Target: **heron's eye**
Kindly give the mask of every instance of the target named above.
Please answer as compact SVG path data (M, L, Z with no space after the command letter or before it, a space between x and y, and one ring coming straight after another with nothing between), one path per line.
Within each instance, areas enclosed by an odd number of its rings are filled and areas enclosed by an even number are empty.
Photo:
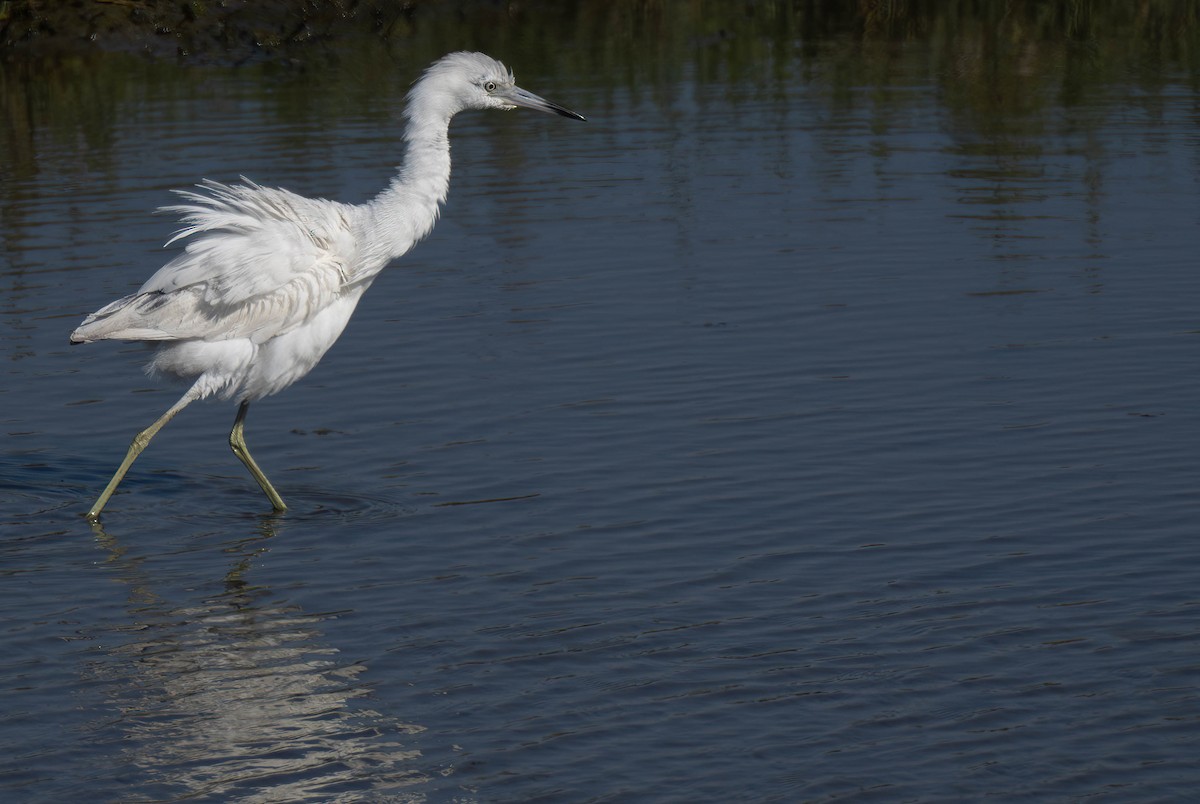
M484 88L488 93L494 92L497 88L497 84L492 81L488 81L484 84Z

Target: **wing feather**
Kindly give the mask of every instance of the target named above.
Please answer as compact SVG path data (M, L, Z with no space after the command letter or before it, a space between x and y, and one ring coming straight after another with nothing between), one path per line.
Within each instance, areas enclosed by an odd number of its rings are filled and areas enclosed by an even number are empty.
M184 225L167 244L190 238L182 253L157 270L135 294L116 301L91 315L71 336L77 342L107 338L135 340L216 339L250 337L260 343L296 328L333 302L342 292L356 253L346 206L329 201L309 199L283 190L265 188L243 179L243 185L226 185L206 180L199 188L205 192L177 191L185 203L159 209L181 215Z
M192 237L182 253L150 277L138 292L171 292L184 287L203 285L205 301L216 306L233 305L277 290L301 274L320 266L339 263L340 251L352 244L342 204L306 198L281 189L265 188L244 179L244 185L225 185L207 180L200 187L208 192L176 191L188 203L164 207L159 211L180 214L185 225L166 244Z

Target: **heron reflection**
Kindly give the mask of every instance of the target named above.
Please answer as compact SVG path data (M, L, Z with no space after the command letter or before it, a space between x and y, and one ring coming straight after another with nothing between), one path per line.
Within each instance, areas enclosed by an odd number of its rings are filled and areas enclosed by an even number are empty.
M324 639L322 625L339 617L339 612L309 613L276 598L268 587L246 582L247 568L274 535L272 522L265 520L256 539L240 544L218 591L177 605L158 592L152 572L96 524L94 528L119 581L128 587L129 624L117 630L129 636L91 667L97 679L112 687L108 703L116 709L133 783L152 799L235 798L240 801L424 801L429 776L413 743L422 726L401 722L353 704L371 691L359 677L367 668L361 663L345 661Z

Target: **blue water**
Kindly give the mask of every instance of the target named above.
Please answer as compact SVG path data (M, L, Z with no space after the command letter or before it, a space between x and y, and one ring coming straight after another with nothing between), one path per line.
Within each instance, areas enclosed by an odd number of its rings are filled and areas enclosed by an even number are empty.
M1 456L0 790L8 800L501 801L972 800L1001 797L1185 800L1198 785L1197 481L1196 93L1180 76L1166 75L1156 93L1119 83L1084 109L1049 103L990 131L948 103L926 75L901 75L887 96L866 85L845 95L792 65L775 83L682 72L647 93L514 65L523 85L590 116L587 125L529 113L465 115L454 124L452 197L433 235L374 285L339 344L303 383L251 407L246 439L292 509L277 517L225 444L233 406L192 405L156 437L94 528L82 518L136 433L180 393L142 376L140 345L67 346L67 334L86 313L135 288L160 264L173 221L149 214L178 186L237 177L358 202L382 187L400 151L398 108L415 64L365 98L260 70L132 68L101 139L47 118L3 173L0 416L8 444Z

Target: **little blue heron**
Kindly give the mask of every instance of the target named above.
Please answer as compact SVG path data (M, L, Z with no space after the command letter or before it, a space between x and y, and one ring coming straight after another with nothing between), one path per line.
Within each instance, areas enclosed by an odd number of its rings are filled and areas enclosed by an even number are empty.
M228 443L278 511L287 510L284 502L251 455L244 440L243 427L250 402L281 391L308 373L339 337L361 297L380 271L430 232L447 195L451 167L448 134L451 118L462 110L529 108L583 121L585 117L515 86L513 73L500 62L482 53L456 52L433 63L407 94L404 162L390 185L366 205L350 205L252 184L226 185L206 180L198 186L203 192L177 191L186 202L162 210L181 214L184 226L168 243L191 237L182 253L158 270L137 292L113 302L87 317L69 338L73 344L108 339L149 342L158 346L147 369L191 382L189 390L158 419L135 437L119 468L86 516L95 521L132 464L156 433L190 402L215 395L240 402Z

